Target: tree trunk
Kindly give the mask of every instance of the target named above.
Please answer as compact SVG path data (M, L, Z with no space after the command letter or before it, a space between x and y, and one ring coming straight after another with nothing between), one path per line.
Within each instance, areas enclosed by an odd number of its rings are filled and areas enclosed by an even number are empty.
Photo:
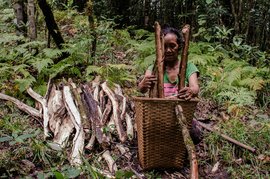
M35 20L35 12L36 10L34 0L28 0L28 12L29 28L29 36L32 41L36 39L37 37L36 25Z
M149 0L145 0L144 3L144 26L146 29L149 25L149 23L150 9L151 8L150 5L151 1Z
M238 1L234 0L234 1L231 0L231 4L232 12L234 19L234 29L236 34L239 34L241 31L240 22L240 18L242 14L242 12L243 0L236 0Z
M91 34L90 34L93 38L92 42L91 49L90 53L92 58L95 57L96 49L97 37L95 21L94 9L92 0L89 0L87 4L87 7L86 14L88 17L89 27L91 31ZM95 64L95 62L94 60L92 64Z
M62 45L64 44L64 40L60 32L55 20L54 17L53 13L50 7L47 3L46 0L38 0L38 4L43 13L43 14L45 17L46 26L47 26L49 33L52 37L56 45L59 49L62 49ZM57 63L63 59L69 56L69 54L67 53L63 53L60 58L56 59L55 62L56 63Z
M25 25L26 23L26 15L24 11L24 4L23 0L16 0L13 6L14 11L16 18L16 30L17 28L16 34L18 35L22 35L26 36L27 34L27 30Z

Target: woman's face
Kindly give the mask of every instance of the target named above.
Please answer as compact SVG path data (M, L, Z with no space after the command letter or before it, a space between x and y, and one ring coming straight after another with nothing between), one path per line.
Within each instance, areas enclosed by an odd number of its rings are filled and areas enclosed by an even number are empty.
M177 37L176 35L172 33L169 33L164 36L164 48L165 52L164 53L165 57L165 61L173 61L178 59L178 51L179 45L177 43Z

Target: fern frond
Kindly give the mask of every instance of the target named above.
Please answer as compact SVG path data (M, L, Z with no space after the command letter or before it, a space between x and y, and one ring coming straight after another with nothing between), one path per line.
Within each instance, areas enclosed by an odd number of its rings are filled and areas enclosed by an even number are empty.
M233 71L227 72L227 70L224 74L224 76L228 84L230 85L234 82L241 79L241 69L240 67L238 68L231 70Z
M43 68L47 68L49 65L54 63L52 59L48 58L42 58L44 59L39 58L35 58L30 62L32 66L38 70L38 74L39 73L41 72Z
M247 87L249 87L249 89L256 91L262 89L265 83L265 81L260 77L256 77L254 78L246 78L242 80L240 80L239 85Z
M62 50L56 49L45 48L44 50L43 48L43 52L45 56L45 57L53 59L54 58L60 57L62 53Z

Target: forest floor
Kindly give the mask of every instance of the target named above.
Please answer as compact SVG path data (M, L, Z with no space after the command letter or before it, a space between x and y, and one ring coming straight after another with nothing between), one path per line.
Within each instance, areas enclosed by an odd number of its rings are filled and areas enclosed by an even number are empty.
M38 178L55 176L54 177L58 178L59 174L65 178L71 178L76 177L83 178L90 175L81 173L77 170L69 166L68 162L63 155L60 156L59 152L50 150L46 145L46 141L43 140L42 127L41 122L31 117L24 114L10 103L1 101L0 104L0 119L1 140L0 151L0 168L1 178L15 178L25 176ZM228 142L221 138L218 142L217 148L211 146L211 140L209 141L209 132L204 130L198 125L193 125L192 134L196 146L199 168L199 178L241 178L247 176L260 176L263 178L269 175L269 158L267 155L269 151L265 151L265 155L252 154L248 151ZM137 158L137 138L125 144L127 145L133 158L128 160L124 157L118 157L115 162L123 173L118 174L119 178L127 178L133 174L127 173L132 165L133 171L136 171L147 178L190 178L189 161L186 160L184 166L181 170L160 170L142 171ZM213 124L212 127L216 128L215 124L221 120L229 120L229 116L224 109L220 107L212 101L203 99L198 105L195 113L195 117L204 123ZM260 168L252 169L245 174L241 174L237 177L228 164L233 162L232 166L239 167L243 165L250 168L254 167L250 159L246 160L244 155L246 152L259 159L263 164L254 163ZM100 159L100 148L97 146L95 153L85 152L85 158L90 159L89 163L93 166L107 169L106 163ZM234 155L238 155L235 161L227 161L231 158L222 158L221 150L213 151L219 147L229 147L230 152ZM21 132L26 130L29 136L25 136L25 139L18 137ZM4 142L5 138L14 138L11 140ZM212 141L214 146L217 141ZM253 173L253 170L260 173Z

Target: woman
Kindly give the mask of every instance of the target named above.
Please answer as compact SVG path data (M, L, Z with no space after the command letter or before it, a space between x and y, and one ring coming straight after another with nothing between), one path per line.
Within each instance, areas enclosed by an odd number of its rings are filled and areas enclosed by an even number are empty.
M180 51L182 47L183 42L183 38L177 29L168 26L162 29L162 33L164 36L164 75L164 96L167 98L173 98L177 97L181 99L189 100L193 97L197 96L199 92L198 78L199 72L195 65L191 63L187 64L186 74L185 81L186 87L180 90L178 95L178 82L180 81L178 78L180 61L178 57ZM142 81L138 84L139 92L146 93L152 85L152 83L156 82L157 80L156 76L152 75L153 65L148 68Z

